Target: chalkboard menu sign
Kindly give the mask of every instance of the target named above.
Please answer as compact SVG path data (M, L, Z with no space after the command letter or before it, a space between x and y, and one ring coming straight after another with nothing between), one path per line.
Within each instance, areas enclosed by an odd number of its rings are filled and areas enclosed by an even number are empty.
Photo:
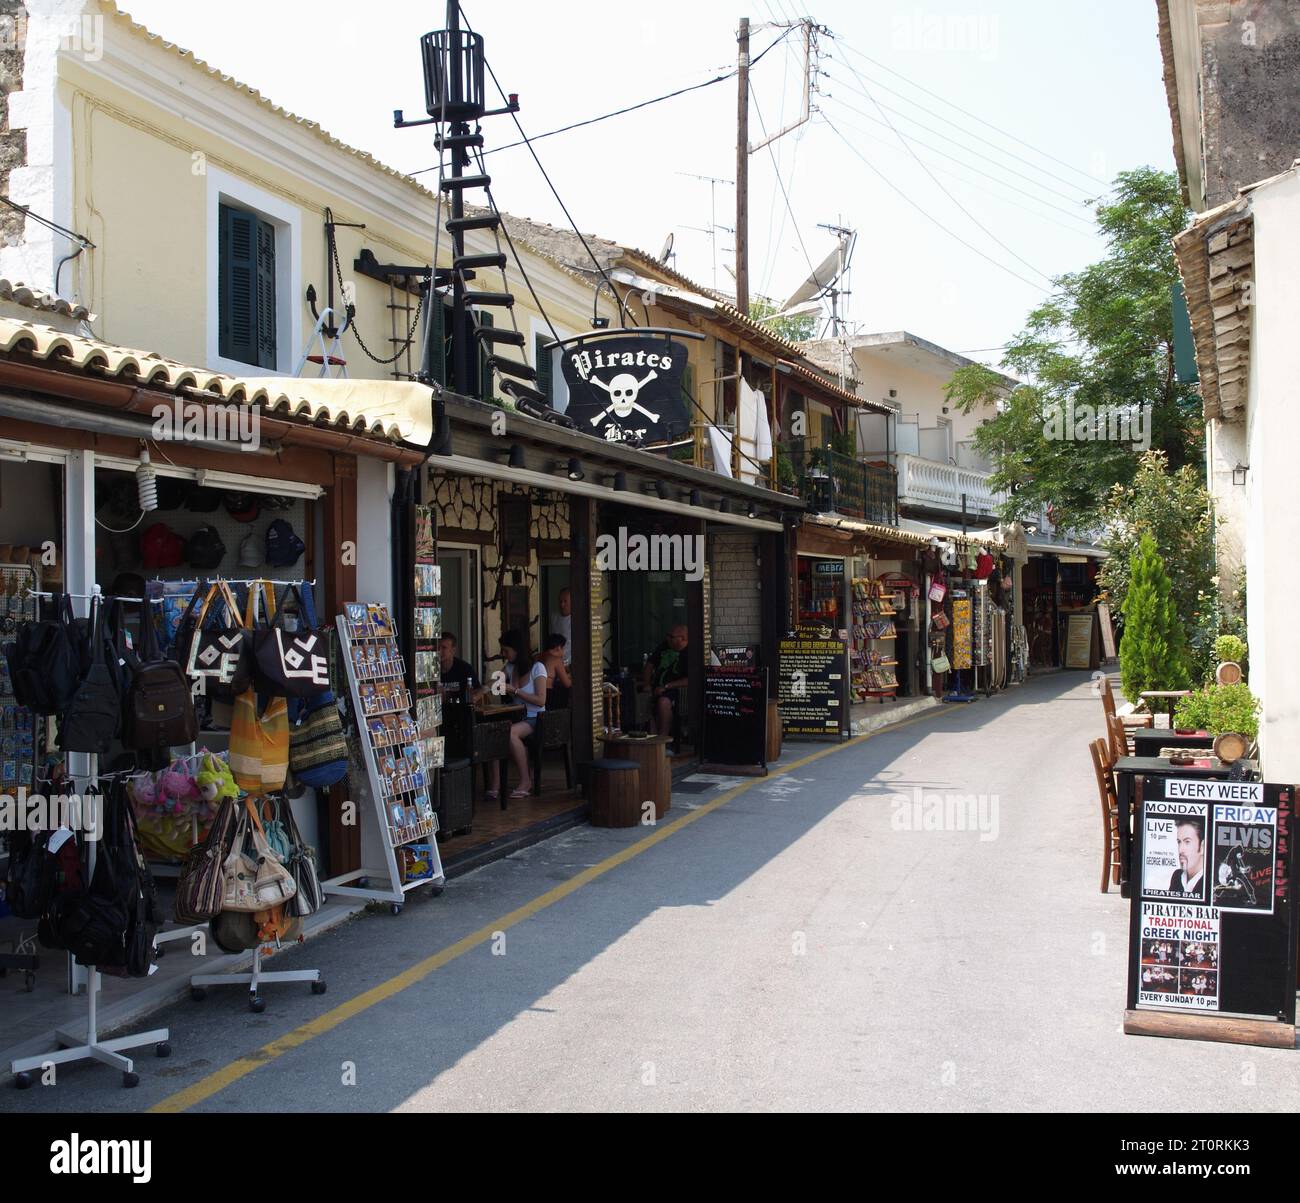
M778 700L785 734L793 736L827 736L841 739L847 735L849 724L847 646L844 640L828 638L822 630L797 631L781 641L779 648L780 664Z
M704 688L703 761L707 765L766 767L767 669L713 666L706 669Z
M1148 777L1133 842L1127 1031L1295 1047L1297 917L1294 855L1294 800L1292 787L1223 780Z

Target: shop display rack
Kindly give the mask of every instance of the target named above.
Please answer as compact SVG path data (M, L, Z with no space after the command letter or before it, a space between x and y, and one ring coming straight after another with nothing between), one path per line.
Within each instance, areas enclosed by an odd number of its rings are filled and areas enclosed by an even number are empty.
M393 914L399 913L408 892L425 884L440 888L445 880L435 840L438 823L432 800L434 793L433 771L425 758L426 739L435 739L442 712L434 695L412 699L393 621L385 605L349 602L338 617L337 625L365 762L384 866L379 869L360 869L321 882L326 893L388 901Z
M857 703L873 696L881 701L894 696L899 688L895 670L897 665L894 649L896 638L894 593L884 581L861 576L852 580L851 698Z

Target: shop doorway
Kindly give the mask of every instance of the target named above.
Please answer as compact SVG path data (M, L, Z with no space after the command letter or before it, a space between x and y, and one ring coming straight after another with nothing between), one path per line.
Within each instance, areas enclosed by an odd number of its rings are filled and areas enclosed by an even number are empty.
M482 668L482 613L479 592L480 573L478 548L438 543L438 562L441 567L442 601L442 629L457 636L460 657L478 669Z

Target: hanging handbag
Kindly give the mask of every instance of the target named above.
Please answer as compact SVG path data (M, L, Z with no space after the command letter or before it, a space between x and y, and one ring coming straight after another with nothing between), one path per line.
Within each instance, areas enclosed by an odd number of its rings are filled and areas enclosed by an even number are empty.
M228 585L224 581L208 587L197 617L187 632L187 618L182 618L177 648L184 648L187 673L191 677L203 677L221 685L228 686L236 694L245 692L252 678L252 662L248 633L239 624L239 608ZM225 622L214 626L204 625L214 601L225 614ZM188 617L203 587L199 586L186 612Z
M941 610L933 612L931 620L933 628L937 631L946 630L950 625L950 621L946 613Z
M947 586L944 580L936 578L931 581L928 593L929 598L932 602L941 603L947 595Z
M263 904L257 901L255 889L258 869L257 860L248 852L248 818L246 808L241 805L230 850L224 862L222 872L223 880L221 912L236 911L252 913L263 908Z
M306 621L301 594L296 586L288 586L282 595L268 627L253 632L254 680L259 691L275 697L313 697L329 691L328 652L328 628L316 629ZM286 603L292 598L297 600L298 626L292 634L284 629Z
M127 655L133 671L124 717L122 741L127 747L139 750L155 750L192 743L197 735L197 723L188 679L178 662L162 658L153 620L146 607L141 624L141 644L138 656Z
M262 714L258 714L256 689L250 687L234 699L228 758L229 766L237 784L252 794L276 792L284 787L288 769L289 737L287 702L283 697L270 698ZM256 622L258 588L250 588L246 624L251 629Z
M292 851L292 840L286 825L280 817L285 808L272 798L264 798L261 815L266 842L283 865L288 865ZM272 817L268 818L268 808Z
M348 754L346 738L338 706L331 690L312 698L296 701L291 711L291 727L289 765L296 780L313 788L322 789L334 785L345 777L348 769ZM317 627L311 588L305 582L300 591L303 619L310 628Z
M951 666L947 655L943 654L932 659L931 664L932 671L937 674L944 674L950 671Z
M211 919L210 929L214 942L226 953L238 953L257 948L261 942L259 935L259 926L253 912L244 911L222 910Z
M297 889L291 874L271 847L252 799L244 799L251 823L249 836L256 862L256 874L254 884L254 891L259 910L264 910L284 904L292 899Z
M279 807L282 820L288 832L291 848L286 866L292 874L297 888L294 897L287 905L290 915L305 917L315 912L324 902L324 893L320 884L314 849L305 844L288 800L281 799Z
M192 849L185 858L177 884L173 910L174 919L182 923L198 923L210 919L220 911L223 897L223 869L232 846L237 819L235 802L227 797L222 802L204 840Z
M55 600L55 617L39 621L24 622L18 629L15 640L4 645L13 693L18 703L43 716L55 715L64 711L74 698L83 675L82 651L84 642L74 620L70 595L62 594Z
M91 614L87 624L90 662L76 693L63 714L59 726L59 747L61 751L103 755L109 751L121 724L121 685L118 659L106 632L103 618L104 602L96 596L91 603Z

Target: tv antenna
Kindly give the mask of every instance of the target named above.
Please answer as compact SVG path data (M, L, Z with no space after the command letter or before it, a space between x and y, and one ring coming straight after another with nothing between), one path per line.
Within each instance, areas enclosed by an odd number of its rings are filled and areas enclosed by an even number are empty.
M822 338L828 334L843 342L847 326L847 315L843 312L842 299L852 295L848 283L848 274L856 241L856 231L841 225L819 223L818 228L825 229L836 236L836 246L781 306L779 316L792 316L791 311L808 303L829 300L830 314L822 330ZM843 352L840 356L840 386L844 387L847 374Z
M712 268L712 287L714 292L718 291L717 234L719 230L734 234L734 228L718 225L716 214L716 190L718 185L734 186L734 180L683 172L676 172L680 176L710 183L710 222L708 228L689 226L683 227L705 233L709 238L711 246Z

